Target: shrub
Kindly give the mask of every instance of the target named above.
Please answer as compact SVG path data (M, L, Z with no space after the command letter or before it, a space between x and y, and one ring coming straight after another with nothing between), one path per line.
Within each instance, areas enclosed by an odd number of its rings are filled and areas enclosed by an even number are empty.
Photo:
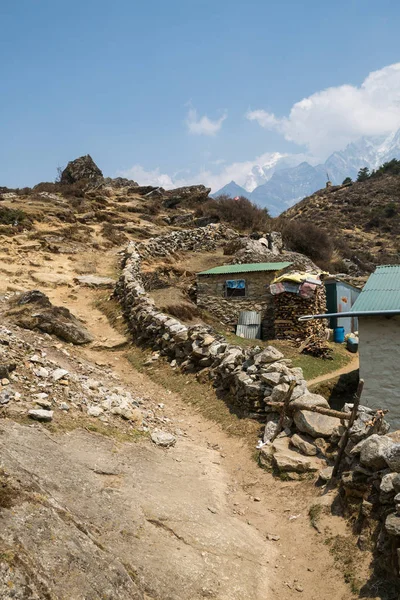
M226 195L222 195L214 199L209 199L198 207L195 213L197 217L213 217L223 222L228 223L239 230L264 231L269 229L271 220L267 209L259 207L246 198L242 196L237 199L233 199Z
M358 172L357 178L357 182L361 182L365 181L370 178L370 173L368 167L362 167Z
M310 223L295 221L290 221L282 220L278 223L278 227L282 233L283 240L286 248L293 251L298 252L307 256L316 263L326 263L330 261L333 251L333 243L326 231Z
M0 207L0 224L5 225L22 226L27 227L31 226L31 222L27 215L23 210L17 209L12 209L5 207Z
M347 177L343 180L342 185L348 185L352 184L352 180L351 177Z

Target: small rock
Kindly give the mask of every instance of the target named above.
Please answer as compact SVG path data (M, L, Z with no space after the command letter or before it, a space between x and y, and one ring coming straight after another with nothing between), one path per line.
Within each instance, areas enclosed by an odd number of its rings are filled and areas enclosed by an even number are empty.
M390 535L399 536L400 536L400 516L394 513L391 514L387 516L385 523L385 527L387 531Z
M46 368L42 367L40 367L40 368L34 371L34 372L36 376L41 378L45 378L49 377L49 372Z
M52 405L52 404L50 401L46 400L36 400L35 402L44 409L46 410L50 410Z
M280 536L275 534L267 534L267 536L266 536L268 540L273 541L278 541L280 540Z
M10 380L7 378L2 378L1 381L1 385L4 386L8 386L10 384Z
M217 510L213 507L208 507L208 509L211 513L216 514L217 514Z
M174 446L176 442L176 437L171 434L170 433L159 430L154 430L151 434L151 438L153 442L154 443L159 446L164 447L169 447Z
M37 409L33 409L28 411L28 416L32 419L39 421L48 422L52 420L53 416L53 411L49 410Z
M52 378L54 381L58 381L62 379L63 379L69 374L67 370L60 368L53 370L52 374Z
M64 411L69 411L70 409L69 405L67 403L63 402L60 405L60 409Z
M90 406L88 409L87 414L90 416L95 417L99 417L104 412L102 408L98 406Z
M319 477L323 482L327 482L331 480L333 471L333 467L329 466L320 471L319 476Z
M298 434L294 434L290 440L290 444L297 448L300 452L306 456L314 456L317 454L317 450L316 446L312 443L308 441L302 436Z

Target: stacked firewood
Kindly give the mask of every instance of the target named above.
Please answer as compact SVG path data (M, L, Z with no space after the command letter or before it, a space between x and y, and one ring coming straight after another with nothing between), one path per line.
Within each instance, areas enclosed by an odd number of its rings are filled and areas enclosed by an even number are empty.
M314 295L310 298L304 298L297 294L288 292L281 293L274 296L274 319L275 335L276 339L283 339L304 340L312 336L318 336L324 333L327 326L326 320L322 319L317 319L306 321L298 321L299 317L306 315L326 313L326 301L325 286L321 285L316 287Z
M319 358L327 360L333 360L333 351L327 342L326 338L316 335L311 335L300 347L300 352L306 354Z

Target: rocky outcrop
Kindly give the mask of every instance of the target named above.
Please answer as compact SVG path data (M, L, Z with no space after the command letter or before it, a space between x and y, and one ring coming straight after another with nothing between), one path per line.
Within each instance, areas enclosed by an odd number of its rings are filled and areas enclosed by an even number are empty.
M10 308L7 314L11 321L23 328L32 330L36 329L49 334L53 334L67 342L80 345L93 341L91 334L87 331L82 322L73 315L67 308L53 306L48 297L37 289L33 291L26 292L18 296L10 302Z
M62 172L60 182L62 184L73 184L81 180L93 180L102 179L103 175L101 170L97 166L90 155L86 155L69 162L66 168Z

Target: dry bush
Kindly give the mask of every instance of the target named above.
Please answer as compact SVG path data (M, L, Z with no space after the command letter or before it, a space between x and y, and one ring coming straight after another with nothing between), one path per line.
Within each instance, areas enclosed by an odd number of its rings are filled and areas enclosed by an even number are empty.
M190 321L196 317L199 317L199 312L197 306L188 304L181 304L167 305L162 307L161 311L184 321Z
M195 213L197 217L213 217L221 221L229 224L237 229L245 231L265 231L270 229L271 219L267 209L258 207L245 197L240 197L236 200L224 195L222 195L215 199L209 199L198 207Z
M101 233L103 236L105 238L113 244L118 246L126 244L128 242L128 238L122 231L118 230L115 226L108 222L104 222L101 229Z
M319 228L311 223L298 221L292 221L281 219L276 222L277 229L281 231L285 247L289 250L297 252L306 255L318 265L322 264L324 266L330 263L334 248L332 240L325 230Z
M23 210L17 209L13 209L6 207L0 207L0 224L12 226L17 229L23 228L28 229L32 227L32 223L27 214Z

